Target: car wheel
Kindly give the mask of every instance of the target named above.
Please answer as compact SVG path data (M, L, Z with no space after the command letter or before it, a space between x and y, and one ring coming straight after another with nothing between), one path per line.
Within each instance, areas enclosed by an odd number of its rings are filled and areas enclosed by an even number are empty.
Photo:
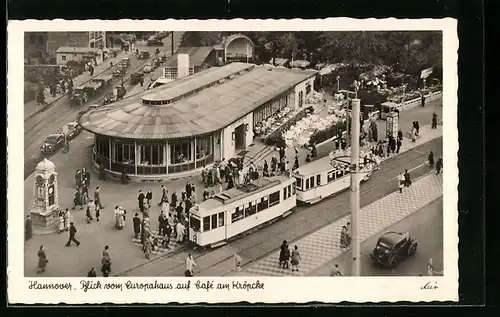
M392 269L393 268L397 265L398 260L397 262L397 258L396 256L392 256L389 260L389 265Z
M408 255L411 256L415 254L417 249L417 244L415 244L411 246L408 252Z

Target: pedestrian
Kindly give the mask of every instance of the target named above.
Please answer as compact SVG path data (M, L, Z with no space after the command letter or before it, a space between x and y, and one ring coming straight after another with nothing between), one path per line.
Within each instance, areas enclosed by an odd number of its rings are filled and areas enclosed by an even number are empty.
M291 255L292 273L293 271L297 271L298 273L298 269L301 259L301 258L300 254L298 250L298 246L296 244L293 249Z
M139 239L140 238L141 226L141 221L138 216L140 214L136 213L135 214L133 218L133 225L134 235L135 239Z
M170 225L170 220L167 219L165 230L164 235L165 233L165 243L168 248L170 248L169 246L170 242L170 238L172 233L172 227Z
M346 226L342 226L340 238L340 246L341 250L346 249L347 247L347 228Z
M403 132L401 128L400 128L397 133L397 138L402 141L403 139Z
M138 201L139 210L142 212L144 212L145 208L144 207L144 202L145 196L142 191L143 190L139 190Z
M188 181L185 186L186 198L190 198L192 193L192 190L191 185Z
M106 244L102 253L102 256L101 263L103 266L106 265L106 270L107 268L108 274L111 270L111 259L109 253L109 246L107 245Z
M436 175L440 174L443 167L443 162L442 158L439 158L436 164Z
M151 250L152 250L151 236L150 227L146 227L145 229L144 248L144 252L146 259L150 259Z
M150 205L152 200L152 193L151 189L148 189L148 190L145 197L148 205Z
M97 277L97 275L95 269L92 267L89 271L87 275L87 277Z
M27 215L25 223L25 241L31 240L33 231L32 225L32 221L30 215Z
M279 260L279 264L282 269L288 269L289 267L290 250L289 249L288 242L285 240L284 240L280 248Z
M298 156L295 156L295 162L294 160L293 170L298 169L299 167Z
M73 202L74 202L74 205L72 209L74 210L78 204L80 206L80 210L84 209L83 208L82 197L80 193L79 189L76 189Z
M176 225L176 235L177 235L176 239L177 243L181 243L184 239L184 234L185 226L179 221Z
M430 151L429 155L428 156L428 161L430 166L433 167L434 167L434 156L433 151Z
M351 246L352 237L351 224L352 223L348 222L346 224L346 242L347 248L350 248Z
M100 188L101 187L97 186L95 191L94 194L94 200L96 205L99 206L100 209L104 209L106 207L102 206L100 196Z
M80 244L80 242L76 239L76 235L77 231L76 227L75 227L73 222L70 223L69 233L69 237L68 241L65 246L69 247L71 243L71 242L75 242L78 247Z
M396 153L399 153L402 145L402 139L398 138L396 142Z
M101 207L97 204L95 208L95 213L96 221L99 222L100 212Z
M38 262L37 273L39 274L45 272L46 270L47 263L49 262L47 258L45 250L43 245L41 245L37 254L38 256Z
M158 204L158 206L161 206L165 201L165 199L168 203L168 192L167 188L163 185L161 185L162 195L160 200Z
M177 205L177 195L175 191L176 190L174 190L171 196L170 206L173 211Z
M405 182L405 178L403 173L401 173L398 177L398 183L399 193L402 193Z
M73 222L72 221L71 216L71 214L68 208L66 208L64 214L63 213L64 221L64 229L65 231L69 231L69 223Z
M159 235L165 235L166 224L168 221L166 216L164 212L162 210L160 214L158 217L158 224L159 222L158 231Z
M405 170L404 176L405 182L405 187L407 187L411 186L412 183L410 175L408 172L408 170Z
M420 128L419 123L420 122L416 121L415 122L416 135L419 136L419 130Z
M335 264L333 269L332 270L330 274L330 276L343 276L343 274L340 270L338 264Z
M59 217L58 232L60 235L63 231L64 233L65 226L64 221L64 217L62 212L60 212Z
M431 127L432 129L436 129L437 127L437 114L435 113L433 113L432 118L432 122Z
M186 265L185 276L188 277L193 277L194 275L194 268L196 265L193 258L191 254L188 254L187 258L186 259Z

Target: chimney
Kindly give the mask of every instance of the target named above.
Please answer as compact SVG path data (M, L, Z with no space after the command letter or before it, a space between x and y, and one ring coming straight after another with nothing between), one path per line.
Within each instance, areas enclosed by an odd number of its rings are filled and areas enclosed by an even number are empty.
M177 77L178 79L189 75L189 55L187 54L178 54L177 57Z

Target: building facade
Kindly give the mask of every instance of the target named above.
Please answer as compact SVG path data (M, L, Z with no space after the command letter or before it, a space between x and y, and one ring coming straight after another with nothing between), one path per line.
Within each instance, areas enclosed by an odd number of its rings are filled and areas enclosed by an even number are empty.
M211 67L216 66L216 54L215 50L211 47L181 47L174 55L170 56L163 66L163 76L167 79L178 79L178 54L187 54L189 57L189 75L199 72L203 70Z
M312 92L316 71L310 71L257 67L252 64L235 62L222 67L214 67L133 96L107 106L98 108L83 115L79 121L83 128L94 134L93 160L96 166L103 165L108 172L117 176L125 172L131 179L146 181L161 181L170 177L178 177L183 174L192 173L217 161L233 157L253 143L254 136L253 131L254 124L273 115L285 107L295 108L302 107L308 89Z

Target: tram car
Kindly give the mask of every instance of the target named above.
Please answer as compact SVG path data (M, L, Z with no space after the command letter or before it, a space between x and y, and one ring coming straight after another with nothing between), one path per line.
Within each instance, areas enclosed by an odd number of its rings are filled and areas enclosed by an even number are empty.
M190 241L197 245L204 247L217 247L227 243L230 239L259 228L280 217L287 217L296 205L295 179L284 175L269 177L263 177L249 183L222 192L190 208L188 235Z
M336 194L350 187L351 182L350 175L350 156L327 157L328 156L304 165L293 171L292 175L296 180L297 200L302 203L313 204L318 202L328 197ZM369 179L373 171L377 169L378 164L371 159L360 157L359 162L359 174L361 181L365 181Z

